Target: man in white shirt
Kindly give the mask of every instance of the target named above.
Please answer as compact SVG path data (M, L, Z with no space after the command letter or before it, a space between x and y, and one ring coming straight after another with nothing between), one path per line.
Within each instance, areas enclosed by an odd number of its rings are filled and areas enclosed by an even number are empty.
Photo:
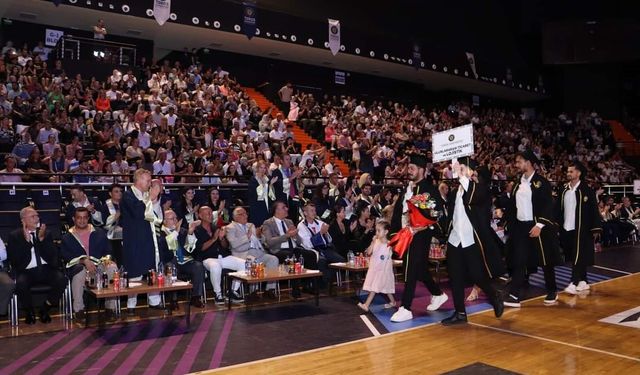
M142 123L141 125L140 123L140 130L138 135L139 145L143 150L147 150L151 145L150 135L146 130L146 123Z
M526 270L539 267L543 268L547 295L544 301L544 305L554 305L557 301L557 290L554 267L562 263L558 245L558 234L556 224L553 219L553 205L552 188L547 180L535 172L535 165L539 163L538 159L530 149L516 155L516 166L522 174L519 185L515 186L507 211L507 223L506 228L509 232L510 250L508 256L512 279L509 289L509 295L505 297L504 305L510 307L520 307L520 292L525 280Z
M178 117L175 113L175 108L172 106L171 105L168 109L168 114L165 116L167 120L167 125L170 127L174 127Z
M158 153L158 159L153 164L153 175L162 175L164 176L171 175L171 163L167 159L167 151L161 148Z
M329 225L317 218L316 208L313 203L308 202L303 208L304 219L299 223L297 227L302 247L306 249L316 251L319 255L318 269L323 273L325 282L330 282L330 271L327 264L342 262L346 261L344 257L337 252L333 244L331 236L329 233Z
M562 225L560 232L560 242L568 261L572 262L572 272L571 283L565 288L565 292L572 294L578 294L582 292L586 292L590 289L587 278L587 266L593 265L595 256L594 241L599 239L602 229L602 222L595 193L587 184L582 181L586 177L587 171L583 164L577 161L572 161L567 169L567 176L569 180L558 200L559 210L559 216L558 220Z
M0 170L0 183L22 182L22 176L18 175L8 174L9 173L17 173L21 174L25 173L20 169L16 168L17 160L15 156L9 153L5 158L5 169Z
M33 52L34 56L39 56L41 61L46 62L48 59L48 55L50 51L50 49L45 47L44 46L43 42L39 42L37 46L33 49Z
M278 95L280 99L280 101L288 106L291 100L294 90L291 82L287 82L285 86L284 86L278 91Z
M448 241L447 262L455 310L451 316L442 321L442 325L454 325L468 322L464 302L464 289L468 280L481 288L488 297L494 308L495 316L499 318L503 314L504 306L501 293L497 293L490 281L491 270L488 266L485 249L489 246L497 246L493 242L489 243L492 237L484 235L482 239L479 234L490 233L489 222L485 214L490 204L488 187L475 180L474 173L476 162L466 157L453 165L453 167L459 177L460 185L455 193L455 198L451 197L449 206L452 217ZM485 231L480 230L483 226Z

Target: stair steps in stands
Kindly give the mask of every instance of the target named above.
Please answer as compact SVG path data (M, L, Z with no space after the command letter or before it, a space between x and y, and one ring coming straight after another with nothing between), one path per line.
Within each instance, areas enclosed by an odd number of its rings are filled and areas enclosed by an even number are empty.
M640 144L628 130L619 121L613 120L609 120L608 122L612 131L614 138L619 149L622 149L623 154L626 156L640 156Z
M264 111L269 108L272 108L272 115L275 116L280 113L286 118L286 114L279 110L276 105L266 98L263 94L252 88L243 87L243 90L248 94L250 98L254 100L260 109ZM309 144L323 146L316 140L309 135L295 122L287 122L293 126L293 132L295 141L301 144L303 152ZM331 155L335 156L334 160L336 165L341 172L343 176L348 175L349 169L347 164L341 160L331 151L326 151Z

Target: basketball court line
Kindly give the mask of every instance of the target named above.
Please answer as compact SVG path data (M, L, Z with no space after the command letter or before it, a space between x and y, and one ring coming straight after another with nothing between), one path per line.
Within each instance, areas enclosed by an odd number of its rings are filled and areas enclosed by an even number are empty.
M615 269L602 266L594 265L592 266L595 268L597 268L609 271L615 272L626 275L630 275L633 273Z
M500 332L524 337L553 343L568 346L573 348L582 349L612 356L629 360L635 361L640 363L640 359L637 358L616 353L593 348L585 346L578 345L556 340L533 335L528 334L486 325L472 322L468 322L468 324Z
M360 317L371 332L373 335L374 336L380 336L381 334L372 323L366 315L362 314Z

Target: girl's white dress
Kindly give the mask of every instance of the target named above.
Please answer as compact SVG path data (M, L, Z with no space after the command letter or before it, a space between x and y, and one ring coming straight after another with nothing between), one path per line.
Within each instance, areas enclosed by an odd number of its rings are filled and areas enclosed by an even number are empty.
M395 277L393 271L392 251L387 243L383 243L377 240L374 240L373 251L370 258L369 267L363 286L363 290L371 292L389 294L395 293Z

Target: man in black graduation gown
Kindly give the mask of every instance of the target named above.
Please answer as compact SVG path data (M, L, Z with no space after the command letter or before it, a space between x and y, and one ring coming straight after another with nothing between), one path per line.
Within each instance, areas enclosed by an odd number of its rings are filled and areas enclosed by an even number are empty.
M527 269L542 266L544 273L545 285L547 293L544 303L548 305L556 303L557 299L557 290L554 267L562 263L558 245L558 238L557 225L553 220L553 205L552 188L549 181L535 171L535 165L539 163L537 158L531 149L516 155L516 165L522 174L521 178L514 187L512 196L506 211L507 218L506 229L509 234L507 257L511 272L512 279L509 289L509 295L505 297L504 305L510 307L520 307L520 292L525 279L525 273Z
M466 156L453 165L454 170L459 178L460 186L451 194L448 212L450 218L447 255L448 269L454 302L455 311L450 317L443 320L442 325L453 325L468 322L464 302L464 289L466 285L478 285L488 297L494 308L495 317L500 317L504 309L502 294L497 291L491 283L491 279L500 275L501 261L499 247L489 221L490 199L488 187L484 181L480 182L474 172L477 166L475 161Z
M594 264L594 238L598 237L603 229L595 193L584 180L587 172L585 167L579 161L574 161L567 167L567 177L569 181L565 186L557 203L557 218L560 225L560 242L567 260L572 263L572 273L571 282L565 289L566 293L573 294L589 290L586 267Z
M404 256L405 288L403 294L401 307L391 318L391 322L402 322L412 319L411 305L413 300L417 281L422 280L432 296L430 303L427 307L428 312L438 310L449 298L435 282L428 268L428 254L433 236L442 233L441 225L437 223L430 227L416 229L411 243ZM443 212L443 203L434 185L425 179L425 173L427 161L423 155L412 155L408 169L410 180L405 193L396 202L392 219L392 232L397 232L409 222L403 223L403 217L407 211L406 203L412 196L427 193L436 201L435 211Z

